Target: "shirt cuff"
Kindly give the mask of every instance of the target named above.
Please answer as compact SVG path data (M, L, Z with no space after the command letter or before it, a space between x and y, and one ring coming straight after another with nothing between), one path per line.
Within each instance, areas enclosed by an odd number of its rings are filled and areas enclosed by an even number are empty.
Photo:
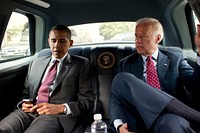
M72 114L72 112L68 104L66 103L64 104L63 104L67 109L66 115L68 115Z
M118 126L122 125L123 123L121 119L116 119L116 121L115 119L113 123L116 130L117 132L118 130Z

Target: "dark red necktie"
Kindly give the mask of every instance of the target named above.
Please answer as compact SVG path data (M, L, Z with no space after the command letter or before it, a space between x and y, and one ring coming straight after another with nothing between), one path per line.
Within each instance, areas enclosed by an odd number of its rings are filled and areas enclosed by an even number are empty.
M53 82L56 76L57 70L57 65L59 61L57 60L55 60L53 64L49 70L43 82L40 87L38 92L38 96L37 103L49 102L49 84L50 86Z
M157 72L155 66L154 67L154 62L152 60L152 56L148 56L150 57L147 57L146 67L147 77L147 83L153 87L159 89L160 91L160 85Z

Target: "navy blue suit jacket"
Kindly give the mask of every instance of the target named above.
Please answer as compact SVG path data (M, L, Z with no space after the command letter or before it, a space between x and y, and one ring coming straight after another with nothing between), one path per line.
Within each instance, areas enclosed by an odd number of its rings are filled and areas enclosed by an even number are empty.
M159 79L161 86L161 90L171 95L172 96L177 98L181 100L186 99L185 97L182 99L178 96L183 95L179 93L185 92L184 88L186 88L190 91L192 91L194 85L195 86L200 80L200 68L197 64L194 70L188 63L186 59L183 55L180 49L170 48L171 49L159 48L158 59L157 64L157 68ZM141 56L136 52L130 55L131 56L126 57L120 61L118 69L119 69L118 72L126 72L131 73L141 80L143 80L143 60ZM123 118L119 118L122 116L119 113L119 107L116 101L117 101L116 97L111 97L110 101L112 101L112 103L110 103L110 110L111 122L112 124L115 119L122 119L124 122ZM134 119L135 118L127 117L128 118ZM127 97L128 99L128 94ZM123 114L126 115L128 114Z
M197 64L197 68L195 73L192 72L194 72L193 68L189 65L186 59L180 51L174 52L175 51L170 51L166 49L160 49L159 52L158 56L157 67L158 75L161 86L161 90L166 92L171 95L176 97L178 94L177 95L177 90L184 87L184 86L189 90L191 90L191 86L194 86L193 77L198 77L197 81L200 77L199 76L200 69ZM143 80L143 61L141 56L136 52L131 55L127 57L120 61L119 68L118 72L128 72L133 74L138 78Z

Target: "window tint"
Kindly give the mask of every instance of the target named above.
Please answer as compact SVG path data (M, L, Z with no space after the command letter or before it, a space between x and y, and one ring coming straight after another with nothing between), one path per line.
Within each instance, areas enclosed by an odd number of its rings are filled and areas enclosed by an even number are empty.
M94 43L113 42L134 42L135 40L134 32L135 26L135 22L107 22L105 23L96 23L77 25L73 26L69 26L72 32L72 38L74 41L74 45L83 44Z
M13 59L30 55L29 42L29 25L28 18L24 15L19 13L13 12L11 16L8 24L4 36L1 46L0 55L0 61L5 60Z

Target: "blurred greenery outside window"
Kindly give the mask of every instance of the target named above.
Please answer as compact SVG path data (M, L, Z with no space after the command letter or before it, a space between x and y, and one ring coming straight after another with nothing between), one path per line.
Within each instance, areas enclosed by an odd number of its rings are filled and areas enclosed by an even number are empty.
M72 32L72 38L74 41L74 45L75 45L86 44L84 45L95 43L99 43L118 42L134 42L135 40L134 29L135 31L135 22L104 22L100 23L94 23L78 25L73 26L69 26Z
M3 40L1 45L0 56L0 60L7 60L11 59L18 58L30 55L29 40L29 27L28 18L24 15L19 13L13 12L11 16L5 32Z

